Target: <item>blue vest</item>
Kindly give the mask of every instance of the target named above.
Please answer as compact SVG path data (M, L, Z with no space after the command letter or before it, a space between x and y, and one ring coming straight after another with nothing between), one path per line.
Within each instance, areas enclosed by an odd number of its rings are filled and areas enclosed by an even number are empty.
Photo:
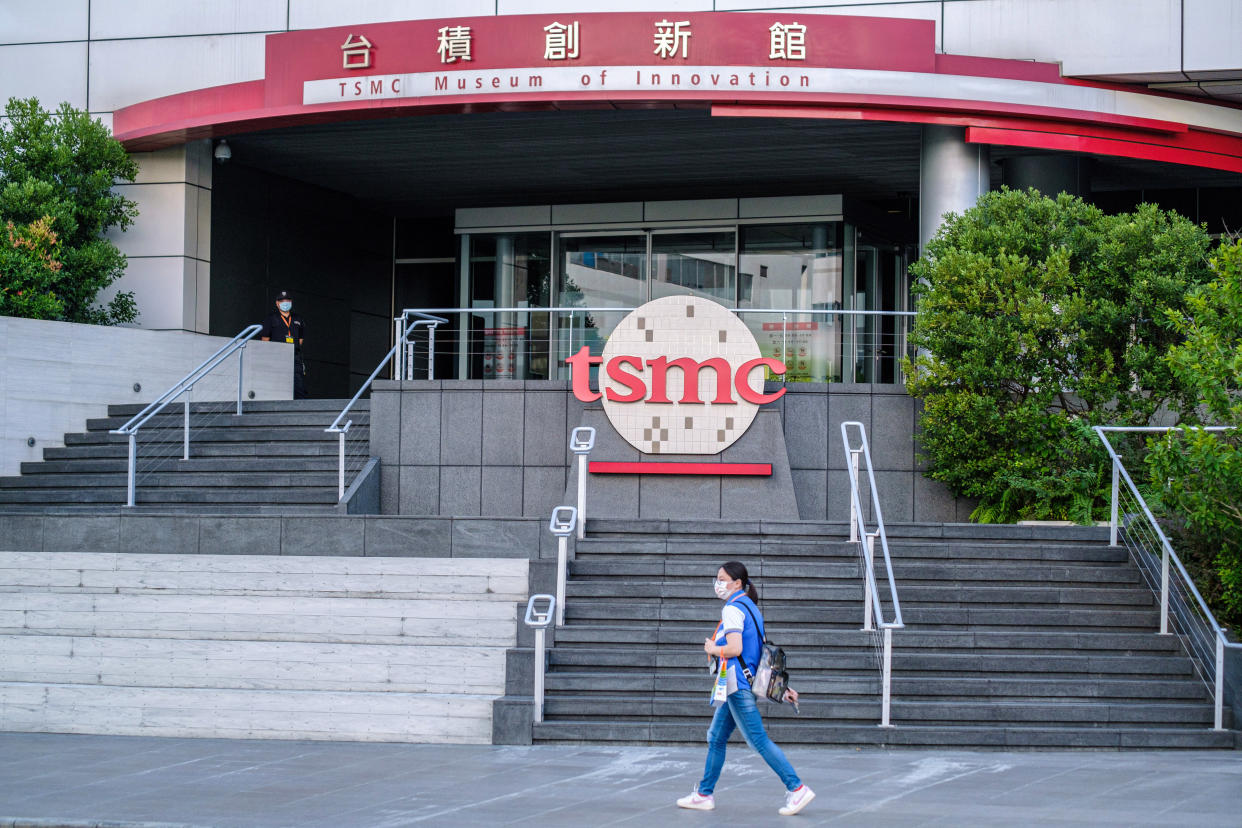
M742 652L740 657L753 674L758 667L763 637L763 617L758 608L743 590L726 602L726 606L735 605L742 611L744 619L742 634ZM741 668L738 656L730 659L731 666L735 668L736 683L739 689L750 689L750 684ZM723 630L715 643L723 647L728 641Z

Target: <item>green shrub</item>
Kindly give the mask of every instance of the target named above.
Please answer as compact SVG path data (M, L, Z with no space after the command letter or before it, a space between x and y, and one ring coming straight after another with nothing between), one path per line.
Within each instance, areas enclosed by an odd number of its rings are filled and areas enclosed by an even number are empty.
M1198 427L1150 440L1149 468L1162 508L1172 515L1179 554L1193 570L1207 599L1218 607L1224 619L1242 623L1242 431L1208 432ZM1242 427L1242 240L1222 245L1211 262L1217 278L1191 292L1184 311L1167 313L1171 327L1186 338L1164 357L1175 377L1195 391L1196 407L1186 409L1187 419L1215 425Z
M954 493L980 499L972 519L1003 522L1025 519L1068 519L1080 522L1106 517L1109 467L1106 454L1089 426L1101 424L1147 424L1165 407L1184 404L1184 391L1163 356L1179 336L1165 321L1166 310L1181 311L1187 289L1210 279L1207 259L1211 244L1205 230L1175 213L1144 204L1131 213L1110 216L1074 196L1045 197L1036 191L1003 190L983 195L974 209L949 217L912 268L919 311L911 338L918 357L905 361L908 392L924 400L920 445L930 477L943 481Z

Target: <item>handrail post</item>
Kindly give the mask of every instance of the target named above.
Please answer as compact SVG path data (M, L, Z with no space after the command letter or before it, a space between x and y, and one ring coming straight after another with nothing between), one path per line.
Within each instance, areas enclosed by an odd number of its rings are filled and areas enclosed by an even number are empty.
M882 700L882 713L880 727L887 728L893 727L890 720L891 697L892 657L892 628L885 627L883 633Z
M857 542L859 539L859 527L861 519L861 515L858 511L858 505L855 500L851 496L850 505L850 542ZM849 449L854 486L857 486L859 478L859 460L861 453L861 449Z
M128 435L127 491L127 506L132 508L135 504L136 452L136 432L131 431Z
M338 502L344 499L345 489L345 444L346 432L343 430L338 433Z
M1162 550L1161 582L1160 635L1168 635L1169 592L1170 576L1169 544L1165 543Z
M581 540L585 538L586 508L586 494L587 462L589 453L593 449L596 433L594 427L575 427L571 433L569 448L577 457L577 538Z
M1224 637L1217 630L1216 639L1216 654L1215 685L1214 730L1223 730L1223 710L1225 655Z
M569 536L574 534L579 517L576 507L558 506L553 510L548 529L558 538L556 598L556 627L564 626L565 599L567 572L567 545Z
M239 361L238 362L238 373L237 406L236 413L239 417L243 412L243 408L244 368L244 361L245 347L243 344L238 350Z
M183 460L190 459L190 397L193 386L191 386L185 390L183 397Z
M427 327L429 332L428 339L428 347L429 351L428 362L428 380L431 381L435 379L434 372L435 346L435 335L437 324L432 324Z
M870 574L874 572L874 544L876 533L866 533L865 555L864 590L864 625L862 629L866 631L874 630L873 617L873 606L874 596L872 590L872 578Z
M545 650L545 639L546 629L551 622L554 609L559 609L559 604L553 596L545 594L537 594L529 597L525 619L525 624L534 629L535 647L534 660L533 723L543 722L543 714L546 659ZM547 606L541 610L537 608L538 603L546 602Z
M1119 482L1120 476L1119 472L1120 460L1114 457L1112 463L1110 522L1110 546L1114 547L1118 546L1118 521L1119 499Z

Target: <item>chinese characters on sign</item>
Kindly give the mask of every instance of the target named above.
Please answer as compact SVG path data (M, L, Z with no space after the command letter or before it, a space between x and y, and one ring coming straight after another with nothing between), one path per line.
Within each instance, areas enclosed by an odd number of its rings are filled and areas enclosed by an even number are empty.
M787 24L775 21L769 28L769 60L806 60L807 26L795 22ZM672 21L665 19L654 23L653 54L664 60L675 57L688 58L691 33L690 21ZM567 24L556 21L543 27L545 48L544 60L574 60L579 57L580 25L577 20ZM472 31L470 26L446 26L438 30L438 53L441 63L449 64L461 61L472 61ZM341 46L343 69L366 69L371 67L373 44L365 35L350 34Z
M579 39L579 23L575 21L567 26L558 22L554 22L543 29L545 33L545 48L544 59L553 60L577 59L579 55L578 45Z
M472 61L471 46L472 42L471 27L455 26L453 27L443 27L438 30L438 52L442 63L453 63L460 60L467 61Z
M653 53L663 59L675 56L680 46L681 58L688 58L689 39L691 34L689 21L672 22L666 19L655 23L654 46Z
M363 69L372 67L371 56L372 43L364 35L360 35L356 38L351 32L342 47L343 69Z
M770 37L770 47L769 60L783 59L796 60L806 60L805 46L806 26L795 22L791 24L783 24L778 22L769 27Z

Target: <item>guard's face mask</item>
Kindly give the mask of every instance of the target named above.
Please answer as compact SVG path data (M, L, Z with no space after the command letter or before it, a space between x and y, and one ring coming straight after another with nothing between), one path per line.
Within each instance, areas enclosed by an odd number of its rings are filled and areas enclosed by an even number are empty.
M289 312L292 307L292 302L288 301L283 301L278 304L279 309L283 312Z

